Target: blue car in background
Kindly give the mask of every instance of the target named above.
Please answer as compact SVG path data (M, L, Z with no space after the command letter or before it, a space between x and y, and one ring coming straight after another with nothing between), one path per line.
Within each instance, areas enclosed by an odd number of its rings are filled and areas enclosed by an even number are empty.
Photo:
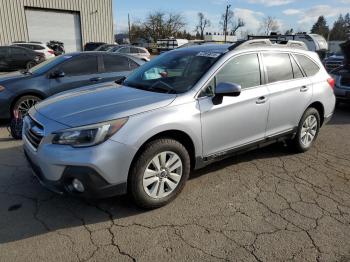
M0 76L0 120L7 120L15 118L22 118L33 105L42 100L55 94L81 87L105 82L116 81L125 77L145 62L134 57L130 56L103 52L78 52L60 56L44 62L28 70L19 71Z

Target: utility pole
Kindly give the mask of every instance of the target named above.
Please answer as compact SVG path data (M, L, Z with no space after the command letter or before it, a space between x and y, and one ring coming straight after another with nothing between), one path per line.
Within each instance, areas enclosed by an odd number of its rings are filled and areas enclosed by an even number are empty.
M228 19L228 14L229 10L231 7L231 5L227 5L226 8L225 18L224 23L224 41L225 43L227 39L227 35Z
M128 31L129 41L131 45L131 31L130 16L128 12Z

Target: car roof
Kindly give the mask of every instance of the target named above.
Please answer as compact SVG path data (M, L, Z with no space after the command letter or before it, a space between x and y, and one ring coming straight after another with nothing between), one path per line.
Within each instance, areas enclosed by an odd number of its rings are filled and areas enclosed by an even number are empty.
M215 51L217 53L227 53L225 52L229 51L229 46L230 48L231 44L205 44L201 45L197 45L191 46L184 48L175 49L171 52L188 52L186 51L193 52L213 52Z
M75 56L91 54L96 55L107 55L122 56L126 57L138 63L139 64L144 63L144 61L140 59L134 57L126 54L116 53L109 52L103 51L86 51L82 52L75 52L63 54L62 56L70 56L74 57Z

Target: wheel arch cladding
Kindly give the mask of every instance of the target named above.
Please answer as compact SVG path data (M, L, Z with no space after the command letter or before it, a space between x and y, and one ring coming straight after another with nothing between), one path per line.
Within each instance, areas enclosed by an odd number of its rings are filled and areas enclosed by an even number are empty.
M324 122L324 105L323 107L322 103L317 101L317 102L312 103L308 108L314 108L319 112L320 118L320 126L322 126Z

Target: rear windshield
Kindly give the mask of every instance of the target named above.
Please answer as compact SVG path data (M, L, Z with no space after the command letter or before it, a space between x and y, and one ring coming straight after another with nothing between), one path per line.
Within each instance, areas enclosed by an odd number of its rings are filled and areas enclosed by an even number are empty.
M203 52L191 50L186 50L182 51L176 51L164 53L150 62L145 64L129 76L124 83L123 85L155 92L174 93L183 93L191 89L197 82L218 59L222 53L218 52Z

